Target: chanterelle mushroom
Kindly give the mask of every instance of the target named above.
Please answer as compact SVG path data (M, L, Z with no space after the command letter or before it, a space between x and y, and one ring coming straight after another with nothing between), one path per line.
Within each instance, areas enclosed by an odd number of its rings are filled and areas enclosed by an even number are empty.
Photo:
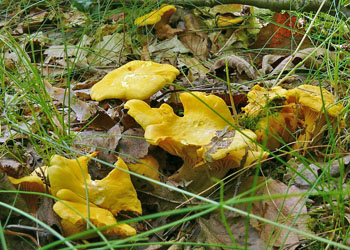
M145 15L140 17L135 20L134 24L138 26L155 25L156 35L159 39L171 38L177 33L182 31L182 29L175 29L171 28L169 24L168 24L170 17L174 14L176 10L175 6L171 5L166 5L158 9L153 11Z
M296 112L302 121L303 122L302 126L306 130L299 137L295 148L305 147L308 145L319 142L322 138L325 127L327 122L325 113L327 114L330 125L332 126L336 123L338 116L342 113L343 105L340 103L336 103L336 99L330 92L323 88L317 86L307 85L302 85L290 90L286 94L288 103L295 105Z
M58 155L53 156L50 162L50 166L35 170L32 175L19 179L11 178L12 183L16 184L27 185L27 190L33 190L33 188L28 189L28 186L40 187L33 191L44 192L46 188L45 184L42 179L42 174L48 175L51 188L48 188L54 196L58 199L53 208L62 220L62 228L66 236L72 235L86 230L87 216L90 222L96 227L111 226L102 232L107 235L128 236L136 235L136 230L127 224L114 225L118 222L114 217L121 211L131 211L141 215L142 212L141 205L128 173L121 170L122 169L127 170L128 168L122 159L118 157L118 162L115 164L117 168L113 169L103 180L91 180L88 172L87 165L91 157L96 156L97 152L87 156L83 156L76 159L68 159ZM93 237L97 234L91 234L86 237Z
M142 214L141 204L137 197L136 192L131 182L129 174L116 168L111 171L104 179L92 181L88 173L87 164L90 158L86 156L79 157L78 159L69 159L56 155L50 161L51 165L48 169L49 178L53 195L57 195L57 192L62 189L66 189L70 190L79 196L89 201L102 208L108 209L110 211L115 215L121 211L132 211L139 214ZM119 158L117 163L116 163L119 168L128 169L123 160Z
M247 95L249 104L241 109L245 112L245 118L249 120L255 120L254 130L257 136L257 140L261 143L266 144L266 147L272 150L280 146L282 141L288 143L294 140L293 133L295 132L297 125L297 117L293 108L285 102L287 90L280 87L272 88L268 90L256 84Z
M71 235L86 230L86 216L90 215L89 220L97 227L114 224L118 221L114 218L120 211L131 211L141 215L142 212L141 205L131 181L129 174L119 169L128 169L122 159L118 157L118 162L115 164L118 168L113 169L103 180L91 180L87 165L90 160L88 156L83 156L76 159L69 159L56 155L51 159L48 171L52 193L60 200L54 204L54 211L62 218L62 224L65 235ZM136 230L130 226L123 224L109 228L103 232L110 235L132 236L136 234ZM85 218L83 218L68 206L64 204L69 205L81 213ZM87 200L89 201L89 205L90 213L88 213ZM91 154L90 157L93 157L97 154Z
M263 157L268 156L254 146L252 141L256 138L255 134L250 130L238 131L233 130L229 123L234 124L234 121L228 108L222 99L214 95L209 95L199 92L193 92L191 93L181 93L180 98L184 108L184 116L180 117L173 113L173 109L167 104L163 104L158 108L152 108L145 102L138 100L130 100L124 106L129 109L128 114L132 116L145 130L145 137L152 145L158 145L170 153L178 156L182 158L184 162L178 173L171 177L172 180L179 181L183 178L188 181L193 179L200 189L206 187L210 184L209 177L222 178L230 168L250 165L242 162L250 152L255 151L260 152ZM208 152L214 137L226 137L226 130L230 138L226 138L226 143L216 144L216 149ZM243 149L244 154L236 152ZM254 159L259 161L259 155ZM227 161L217 161L226 158ZM249 160L245 162L252 162L248 156ZM227 150L224 152L221 147ZM218 134L223 134L223 136L218 136Z
M107 99L123 99L127 100L136 99L145 100L168 84L172 83L173 81L179 73L177 69L171 65L167 64L161 64L149 61L137 61L137 60L128 63L110 72L100 81L92 87L90 95L93 100L100 101Z

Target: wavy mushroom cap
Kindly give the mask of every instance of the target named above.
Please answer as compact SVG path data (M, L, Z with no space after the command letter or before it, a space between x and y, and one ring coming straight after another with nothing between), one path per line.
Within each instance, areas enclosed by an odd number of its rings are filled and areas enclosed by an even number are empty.
M148 98L164 87L165 85L173 82L176 77L180 72L173 66L169 64L161 64L149 61L132 61L119 68L114 70L109 73L100 81L92 87L90 95L93 100L100 101L107 99L123 99L128 100L135 99L144 100Z
M272 100L276 98L285 98L286 96L287 90L284 89L279 86L277 87L272 88L268 90L258 85L255 85L248 94L247 96L248 98L249 104L242 108L242 112L243 110L247 116L257 116L261 110L262 109L267 106L268 103Z
M343 109L343 105L340 103L336 104L336 100L335 96L325 89L317 86L307 85L302 85L290 90L286 94L288 103L293 103L300 104L313 110L313 111L320 112L323 110L323 104L328 115L335 117L339 115Z
M244 149L251 145L254 145L254 141L257 137L253 131L247 129L242 131L232 130L226 131L226 134L221 131L216 132L217 136L213 137L210 143L204 146L199 150L203 155L203 157L207 159L208 162L210 162L224 158L232 152Z
M157 23L159 22L164 18L168 19L176 10L175 6L171 5L166 5L159 9L157 9L151 12L136 19L134 23L135 25L140 26L152 25Z
M56 196L58 195L60 190L67 189L74 193L78 196L98 206L109 210L115 215L121 211L132 211L139 214L142 214L141 204L137 197L136 192L132 184L129 173L125 172L119 169L129 170L121 158L119 158L115 168L102 180L91 180L90 176L88 173L87 165L91 158L97 154L91 154L90 157L84 156L74 159L69 159L56 155L52 157L48 171L52 193ZM86 195L88 192L88 198Z
M86 202L83 203L67 201L57 201L53 207L55 212L62 220L62 225L65 236L70 236L82 232L86 230L87 218L89 215L89 220L94 226L99 227L117 224L117 221L111 212L105 209L97 207L91 206L89 208L86 206ZM112 226L102 232L107 235L114 235L127 237L132 236L136 234L136 230L130 226L126 224ZM94 237L96 234L87 236Z
M125 104L125 108L129 109L128 114L134 118L145 130L145 137L151 144L160 146L170 153L181 157L185 153L184 147L192 146L197 147L210 143L211 139L218 130L222 130L229 125L228 123L234 124L234 121L226 104L222 99L214 95L210 95L200 92L193 92L191 93L184 93L180 94L180 99L183 105L184 111L183 117L177 116L168 104L163 104L158 108L152 108L143 101L135 100L130 100ZM225 119L224 121L221 117Z

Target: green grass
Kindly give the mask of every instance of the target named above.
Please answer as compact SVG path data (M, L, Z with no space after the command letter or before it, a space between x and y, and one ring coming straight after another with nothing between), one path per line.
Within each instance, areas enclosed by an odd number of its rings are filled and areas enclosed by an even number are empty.
M144 45L155 39L151 28L138 28L133 25L133 20L157 7L151 4L118 6L110 1L104 1L100 4L94 5L85 13L87 23L81 27L70 27L65 21L65 12L73 9L68 3L52 1L11 1L0 9L0 17L7 17L8 25L0 28L0 126L0 138L6 135L9 139L0 145L0 157L10 157L22 163L26 163L29 145L43 160L40 165L49 164L49 160L55 153L73 158L84 154L74 149L76 135L72 121L65 122L65 118L71 115L70 104L57 107L45 89L44 80L66 87L67 94L71 96L70 89L74 84L92 78L91 69L103 70L122 65L124 61L139 59ZM0 207L10 209L50 232L56 239L42 247L42 249L83 249L108 249L142 247L153 245L171 245L233 248L237 239L231 230L224 212L230 211L246 217L252 219L301 234L310 240L304 249L325 249L329 247L336 249L350 249L345 240L349 237L348 223L345 218L349 204L348 199L349 189L343 190L343 183L349 183L344 163L339 160L340 176L335 178L330 175L330 162L334 157L339 158L343 153L342 148L349 150L350 146L349 123L349 51L335 50L335 60L329 59L329 54L325 55L320 66L305 73L306 78L305 83L311 83L316 80L330 88L334 88L334 93L345 107L343 113L345 117L346 128L339 132L335 129L328 129L327 142L330 147L318 149L324 156L320 157L310 152L293 151L290 145L284 145L281 150L271 152L269 161L259 164L257 168L243 171L248 175L260 175L265 174L269 177L282 177L284 168L303 178L288 162L288 156L307 166L312 163L317 164L321 158L324 167L317 179L307 191L295 196L315 201L317 205L308 204L308 208L314 211L309 225L314 234L299 231L275 221L260 217L237 208L241 204L251 204L271 197L255 194L258 184L245 193L226 199L225 188L239 179L240 172L231 178L228 177L214 187L218 191L210 196L202 196L134 173L130 174L157 184L163 188L180 194L188 199L193 198L197 205L185 205L181 208L149 214L118 222L123 223L137 223L159 218L179 218L168 223L139 233L135 236L123 239L111 239L105 236L90 223L90 230L75 236L65 237L55 230L30 214L20 210L13 205L0 201ZM161 233L174 227L194 224L198 218L207 216L215 211L219 211L224 226L233 243L229 245L208 243L200 243L192 241L179 242L174 235L163 242L148 242L155 233ZM298 18L305 18L310 30L309 37L317 48L333 48L345 43L348 25L342 16L331 17L322 13L318 15L294 13ZM111 41L116 34L123 34L119 37L123 49L133 51L119 59L115 55L108 66L93 65L101 59L108 59L114 54L112 46L109 54L102 54L103 49L95 51L94 47L101 39L92 40L90 46L84 46L84 37L94 38L111 15L120 13L124 11L128 14L118 21L121 25L111 37ZM38 31L42 31L49 43L57 43L64 46L65 61L66 65L61 74L47 76L43 74L47 67L44 62L46 44L36 47L35 42L39 35ZM17 36L11 33L36 6L51 13L55 17L47 16L41 25L29 34ZM76 55L82 52L88 52L91 59L91 65L81 65L78 57L71 57L68 50L72 45L76 50ZM257 121L251 118L241 119L239 124L228 124L236 129L240 126L254 129ZM2 248L6 250L6 222L13 218L8 218L0 222L0 239ZM74 239L92 232L99 232L98 240L85 242ZM18 59L9 66L4 52L12 52ZM295 73L305 61L301 61L291 72L277 76L280 80ZM0 190L0 193L18 194L22 191ZM263 74L257 81L264 82L272 78ZM111 168L116 166L96 159L96 161ZM288 198L292 195L281 194L272 198ZM227 74L221 78L223 85L227 84ZM239 54L246 54L255 50L242 50ZM329 216L329 220L318 221L325 216ZM286 185L292 186L295 176ZM39 194L55 199L52 195ZM217 112L218 119L224 119ZM265 53L264 48L257 53ZM271 103L272 108L276 109L276 105ZM175 86L182 89L178 82ZM264 113L271 112L269 107ZM14 10L18 11L10 17ZM233 249L249 249L245 247ZM58 64L54 69L60 69ZM140 36L141 32L147 35Z

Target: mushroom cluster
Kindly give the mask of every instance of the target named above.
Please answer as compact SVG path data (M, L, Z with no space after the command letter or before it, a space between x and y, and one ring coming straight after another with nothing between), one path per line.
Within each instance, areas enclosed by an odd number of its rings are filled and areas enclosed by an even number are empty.
M249 105L241 109L245 112L245 118L256 118L255 131L258 141L262 143L272 150L280 146L282 142L285 143L295 142L293 149L307 148L307 146L314 145L320 141L327 126L334 127L343 108L342 104L336 102L336 98L326 89L310 85L301 85L293 89L288 90L278 87L268 90L256 84L248 94Z
M51 159L49 167L45 167L50 181L50 192L58 199L52 208L62 220L61 223L65 236L76 234L85 231L88 219L95 227L111 226L102 232L107 235L131 236L136 234L136 230L132 227L126 224L117 224L115 217L120 211L130 211L138 214L142 214L141 204L137 197L136 191L131 181L129 173L122 171L129 169L120 157L116 164L116 168L111 171L108 176L101 180L92 180L88 172L88 161L98 153L94 153L88 156L83 156L76 159L69 159L55 154ZM13 184L21 184L21 189L28 191L30 186L36 185L40 183L41 189L36 191L45 192L45 185L41 179L37 175L38 171L34 171L32 176L26 177L19 179L9 178ZM87 236L94 237L95 233Z
M178 172L168 179L180 182L183 178L187 181L193 181L192 186L192 190L202 189L211 185L211 178L222 178L231 168L246 167L253 163L266 158L268 154L255 144L256 137L255 133L249 130L234 130L232 126L234 123L232 116L224 100L212 94L208 95L202 92L180 93L180 99L183 105L184 113L183 117L177 116L168 104L163 104L158 108L151 108L146 102L139 100L130 100L125 104L125 108L129 109L128 114L134 118L145 130L145 137L150 144L157 145L171 154L181 157L184 161L183 165Z

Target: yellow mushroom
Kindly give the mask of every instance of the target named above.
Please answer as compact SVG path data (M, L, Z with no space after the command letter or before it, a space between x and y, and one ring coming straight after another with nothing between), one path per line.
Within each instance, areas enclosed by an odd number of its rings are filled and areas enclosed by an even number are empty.
M121 158L119 158L115 166L119 167L114 169L103 180L91 180L91 179L88 173L87 165L90 160L95 154L89 156L91 157L84 156L74 159L69 159L56 155L51 159L48 171L51 187L52 194L56 196L59 191L63 189L68 189L80 197L102 208L109 210L113 215L117 215L121 211L131 211L140 214L142 213L141 204L137 197L136 192L132 184L129 174L119 169L118 168L129 170Z
M157 9L147 14L136 19L134 23L135 25L140 26L154 25L155 30L156 32L156 36L160 39L171 38L176 34L182 31L182 29L174 29L170 27L169 22L170 17L174 14L176 10L175 6L171 5L166 5L158 9Z
M307 85L302 85L290 90L286 93L287 103L295 106L295 111L300 119L302 120L302 125L305 131L298 137L298 141L294 147L296 149L317 143L322 139L324 130L325 130L327 122L326 115L331 126L334 126L338 118L342 111L343 107L342 103L337 103L335 96L325 89L317 86Z
M139 160L139 162L135 163L127 163L129 170L133 172L158 181L160 181L159 172L159 164L157 160L152 156L151 155L147 155L147 156ZM133 180L135 180L134 185L137 188L143 188L143 187L145 183L142 179L136 177L134 178L132 177ZM158 186L155 184L151 183L149 184L153 186L154 189Z
M230 14L226 15L225 14L221 14L216 17L216 22L218 27L225 27L230 26L236 24L242 23L245 19L244 17L237 17Z
M125 100L136 99L144 100L148 98L164 87L165 85L173 82L173 81L179 73L177 69L171 65L167 64L161 64L149 61L132 61L119 68L114 70L109 73L100 81L92 87L90 95L93 100L100 101L107 99L121 99Z
M125 108L129 109L128 114L132 116L145 130L145 137L151 144L160 146L166 151L183 159L184 163L177 174L173 175L170 179L177 181L184 179L188 181L201 179L201 181L196 181L203 187L208 186L208 178L213 177L220 178L224 176L231 167L240 167L242 158L235 159L237 164L232 164L219 170L215 164L207 161L205 154L208 145L212 144L212 139L220 133L224 133L234 131L230 125L235 123L228 108L222 99L214 95L209 95L199 92L193 92L191 93L181 93L180 98L184 108L184 113L183 117L177 116L169 105L163 104L158 108L152 108L145 102L138 100L130 100L125 104ZM254 140L255 134L251 131L244 131L240 132L236 131L234 138L243 137L243 133L247 133L245 136L247 140L240 149L248 148L253 142L249 143L250 139ZM220 154L224 158L237 149L232 148L229 152ZM215 170L212 171L211 165L215 165ZM206 182L200 183L204 178ZM235 157L234 152L231 157ZM230 139L233 144L235 141ZM228 148L231 144L226 145ZM215 163L219 159L215 159Z
M270 101L276 98L285 98L287 91L279 86L277 87L272 88L268 90L258 85L255 85L249 92L247 96L249 101L248 105L242 108L242 111L244 111L246 116L258 116L262 109L265 108Z
M294 140L293 134L296 130L297 124L297 115L291 105L287 105L285 100L286 98L287 90L280 87L272 88L268 90L256 84L247 95L249 103L241 109L245 112L245 118L248 119L256 120L256 124L252 125L255 127L254 131L257 136L257 140L271 150L278 148L281 144L281 141L288 143Z
M51 189L49 189L54 196L58 199L53 208L56 213L61 217L64 234L67 236L82 232L86 230L86 220L89 213L89 220L97 227L112 225L117 223L115 216L121 211L131 211L141 215L142 212L141 205L128 173L119 169L129 170L122 159L118 157L118 162L115 164L117 168L113 169L108 176L101 180L92 181L88 173L87 165L91 158L98 154L94 153L87 156L83 156L76 159L69 159L56 155L52 157L49 167L44 166L40 170L36 169L31 175L20 179L16 179L9 177L12 183L21 185L21 190L41 192L44 192L46 188L42 172L49 177ZM136 230L130 226L125 224L115 225L103 231L103 233L108 235L131 236L136 234ZM34 196L27 199L32 205L37 202ZM83 238L97 237L96 233ZM71 209L69 206L73 207L78 213Z
M34 174L35 175L26 176L19 179L14 178L9 176L8 177L12 184L16 186L20 185L20 190L22 191L33 192L37 192L44 193L46 189L46 187L42 179ZM39 195L31 194L22 194L23 199L25 200L28 207L32 213L35 213L37 208L37 204L39 197Z
M116 225L117 221L111 212L105 209L94 206L87 207L86 203L73 202L69 201L57 201L53 207L54 210L62 220L61 224L63 228L64 234L66 236L73 235L82 232L86 230L87 218L89 214L89 220L93 225L97 227L101 227L111 225L115 225L103 231L104 234L109 235L117 235L126 237L128 236L132 236L136 234L136 230L130 226L126 224ZM84 238L94 237L97 235L94 234ZM80 213L78 213L72 209L76 210Z

